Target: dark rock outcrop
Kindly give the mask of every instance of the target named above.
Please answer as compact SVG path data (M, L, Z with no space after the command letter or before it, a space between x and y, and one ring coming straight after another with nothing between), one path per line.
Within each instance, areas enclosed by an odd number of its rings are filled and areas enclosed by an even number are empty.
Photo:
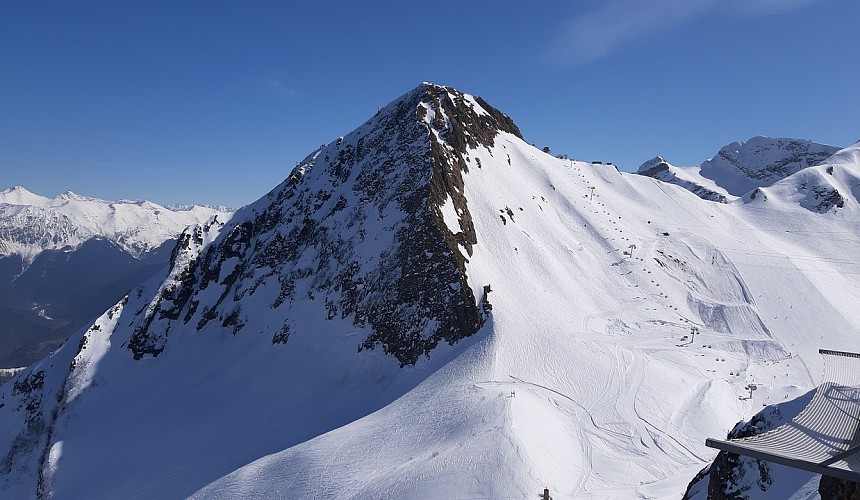
M826 476L822 476L819 486L819 493L823 500L860 500L860 484L853 482Z

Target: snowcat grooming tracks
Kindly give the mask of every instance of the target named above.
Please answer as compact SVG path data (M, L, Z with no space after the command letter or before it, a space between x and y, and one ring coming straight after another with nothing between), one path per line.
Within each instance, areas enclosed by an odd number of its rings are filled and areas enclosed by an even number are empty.
M820 349L819 354L843 363L843 369L835 373L825 373L825 382L818 387L808 405L789 422L763 433L743 438L723 440L707 438L704 445L723 451L783 465L852 482L860 482L860 377L860 354L855 353ZM840 382L831 381L840 378Z

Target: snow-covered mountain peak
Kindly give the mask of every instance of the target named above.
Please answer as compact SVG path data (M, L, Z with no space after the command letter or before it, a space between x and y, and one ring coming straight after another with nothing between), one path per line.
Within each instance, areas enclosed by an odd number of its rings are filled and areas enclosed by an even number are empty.
M665 159L661 156L657 156L641 164L639 168L637 169L637 173L642 174L656 167L669 166Z
M104 202L104 200L100 200L95 198L86 197L78 194L71 191L67 191L60 194L53 200L62 202L69 201L89 201Z
M818 165L803 169L766 187L758 188L746 194L743 198L743 202L760 205L764 203L795 204L814 212L848 211L848 217L856 216L858 209L858 198L860 198L860 145L856 144L840 150Z
M800 139L776 138L757 136L745 141L738 141L725 146L711 159L701 164L699 173L704 177L710 179L734 196L741 196L756 188L769 185L808 167L818 165L841 148Z
M492 148L496 137L503 132L519 138L519 131L510 119L482 100L441 85L422 84L383 108L353 132L317 149L300 163L282 184L258 201L239 211L220 239L206 251L167 295L135 332L128 346L136 357L157 356L167 347L171 318L182 317L202 331L215 318L214 329L229 325L235 330L268 331L259 323L274 315L280 324L269 341L284 344L293 332L307 328L291 311L304 295L325 303L327 320L339 317L365 332L360 349L380 347L403 365L414 364L442 341L452 344L475 333L485 321L481 305L468 281L465 266L477 241L461 177L472 168L481 168L481 160L469 157L474 148ZM217 286L225 289L220 297L202 291ZM245 296L257 295L253 300L239 300Z
M2 191L0 191L0 203L20 205L42 205L48 203L51 199L33 193L21 186L16 186Z
M68 247L74 248L93 237L101 237L118 245L135 256L160 246L165 241L176 236L188 225L204 222L217 214L227 219L228 213L204 207L192 207L188 210L172 210L150 202L113 202L85 196L68 191L53 198L36 195L19 186L0 192L0 257L20 254L28 263L44 250Z
M759 188L769 186L806 168L823 163L840 149L806 140L757 136L745 141L737 141L723 147L713 158L693 167L675 167L659 156L642 164L636 173L681 186L693 192L704 199L726 203L737 199Z

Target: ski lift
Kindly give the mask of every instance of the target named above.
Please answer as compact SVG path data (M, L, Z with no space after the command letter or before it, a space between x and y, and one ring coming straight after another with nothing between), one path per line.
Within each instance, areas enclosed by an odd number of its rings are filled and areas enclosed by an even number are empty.
M745 387L749 392L749 399L752 399L753 392L757 389L757 385L752 383L750 383Z

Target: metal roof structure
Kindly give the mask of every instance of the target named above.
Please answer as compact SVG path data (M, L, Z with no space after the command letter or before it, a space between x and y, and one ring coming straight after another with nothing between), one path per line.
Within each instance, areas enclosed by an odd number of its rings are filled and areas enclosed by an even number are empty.
M706 446L728 452L751 457L849 481L860 482L860 376L860 354L839 351L819 350L820 354L824 355L829 369L833 364L842 366L842 370L828 378L842 378L839 382L827 381L820 385L807 406L792 420L769 431L749 437L728 440L706 439Z

